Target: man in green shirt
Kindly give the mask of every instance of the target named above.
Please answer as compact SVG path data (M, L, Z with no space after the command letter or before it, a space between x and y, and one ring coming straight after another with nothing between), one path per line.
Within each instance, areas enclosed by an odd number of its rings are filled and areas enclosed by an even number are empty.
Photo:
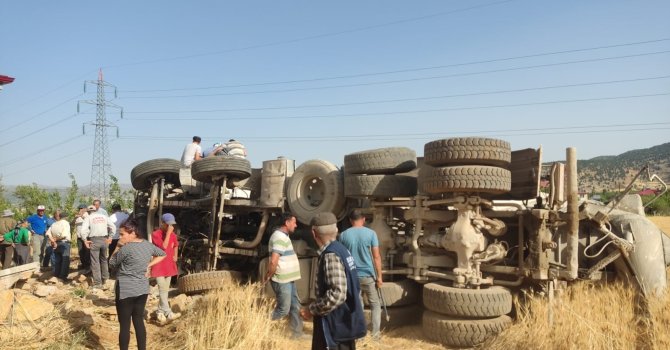
M0 249L4 253L3 264L3 270L11 267L12 258L14 260L16 266L22 265L27 263L29 252L30 232L27 228L28 224L26 221L20 221L14 229L7 232L0 236Z

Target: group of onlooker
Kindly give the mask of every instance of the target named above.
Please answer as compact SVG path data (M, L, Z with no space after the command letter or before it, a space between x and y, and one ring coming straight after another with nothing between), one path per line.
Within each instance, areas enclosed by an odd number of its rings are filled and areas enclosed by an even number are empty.
M364 317L361 297L365 295L369 301L372 309L372 337L379 341L380 335L381 309L377 290L382 287L381 258L379 251L379 243L374 231L364 226L366 218L356 209L349 216L352 227L338 235L337 219L332 213L326 212L315 215L311 221L312 236L319 248L319 256L316 276L315 291L316 299L305 307L301 306L295 283L300 277L300 266L289 236L297 227L296 217L288 212L281 215L279 227L270 238L268 249L270 253L267 272L263 280L270 283L277 299L276 306L271 316L272 320L278 320L288 316L292 339L304 338L302 319L307 320L313 319L312 349L355 349L355 341L366 334L366 323Z

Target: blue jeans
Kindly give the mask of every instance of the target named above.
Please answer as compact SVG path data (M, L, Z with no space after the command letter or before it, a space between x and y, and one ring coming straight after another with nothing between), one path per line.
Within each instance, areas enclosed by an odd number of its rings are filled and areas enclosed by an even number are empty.
M55 249L53 249L52 256L52 264L54 275L62 279L67 279L69 272L70 258L70 254L71 246L69 241L58 241Z
M373 277L359 277L360 286L362 295L367 295L367 297L371 311L372 335L373 338L378 338L380 335L381 311L381 305L378 292L376 287L376 283Z
M299 313L301 305L297 293L297 289L294 282L282 283L271 281L272 288L275 293L277 301L276 306L272 314L272 320L277 320L289 316L289 325L291 329L293 337L302 336L303 323Z

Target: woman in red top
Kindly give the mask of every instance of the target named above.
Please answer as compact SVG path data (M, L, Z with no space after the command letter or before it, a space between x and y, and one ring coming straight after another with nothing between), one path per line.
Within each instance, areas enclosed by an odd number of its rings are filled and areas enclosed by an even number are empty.
M160 228L152 233L152 243L167 253L166 258L159 263L153 266L151 270L151 277L156 278L159 289L159 306L157 312L157 319L162 324L180 317L179 313L172 312L168 302L168 295L171 277L177 275L177 267L176 263L178 255L178 241L173 227L176 223L174 215L166 213L161 216L161 224Z

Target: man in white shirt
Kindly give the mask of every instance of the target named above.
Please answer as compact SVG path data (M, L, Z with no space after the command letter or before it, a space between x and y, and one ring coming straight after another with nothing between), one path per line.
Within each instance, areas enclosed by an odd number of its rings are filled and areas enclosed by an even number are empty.
M110 222L115 225L116 228L113 237L112 235L112 240L109 246L109 252L113 252L118 242L119 238L119 231L121 224L127 220L129 216L127 213L123 212L120 204L116 203L112 205L112 213L109 218Z
M187 145L184 149L181 160L181 165L184 167L190 167L194 161L198 160L202 158L202 149L200 145L201 139L198 135L193 137L193 142Z
M71 228L67 218L67 212L61 212L59 220L52 224L46 233L46 235L53 250L53 260L52 267L54 275L62 280L66 280L69 273L71 243Z

